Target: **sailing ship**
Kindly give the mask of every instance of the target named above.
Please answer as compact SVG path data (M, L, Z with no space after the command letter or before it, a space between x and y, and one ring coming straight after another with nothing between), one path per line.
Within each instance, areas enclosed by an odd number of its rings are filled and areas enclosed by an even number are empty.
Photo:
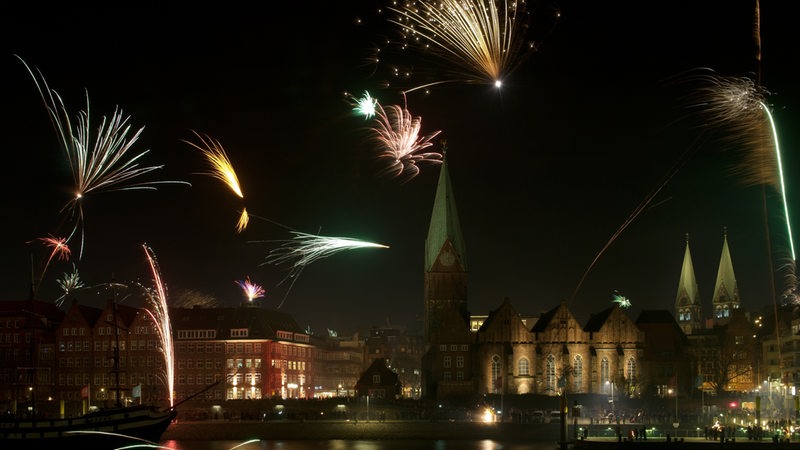
M11 417L0 419L0 447L11 449L39 449L60 447L66 445L66 448L79 448L83 446L94 449L113 448L124 445L146 442L152 444L157 444L164 433L177 414L175 408L165 409L143 405L111 408L88 413L80 417L59 419L33 418L22 419Z

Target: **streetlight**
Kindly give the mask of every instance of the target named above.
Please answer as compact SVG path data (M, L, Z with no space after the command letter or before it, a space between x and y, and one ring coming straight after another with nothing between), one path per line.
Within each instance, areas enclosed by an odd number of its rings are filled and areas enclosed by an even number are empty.
M607 380L605 384L610 385L611 391L611 401L610 399L612 414L614 411L614 385L611 381Z

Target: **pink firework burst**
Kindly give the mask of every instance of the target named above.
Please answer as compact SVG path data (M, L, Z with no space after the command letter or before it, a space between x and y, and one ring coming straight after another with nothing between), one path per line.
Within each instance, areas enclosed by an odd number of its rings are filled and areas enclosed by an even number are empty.
M408 179L415 177L419 172L419 163L441 163L443 158L442 154L437 152L424 152L423 150L433 146L432 140L441 133L441 129L426 135L421 134L422 117L418 116L413 116L406 106L391 105L384 108L381 104L377 103L375 125L372 129L375 139L382 148L378 158L389 160L386 172L394 176L404 176Z

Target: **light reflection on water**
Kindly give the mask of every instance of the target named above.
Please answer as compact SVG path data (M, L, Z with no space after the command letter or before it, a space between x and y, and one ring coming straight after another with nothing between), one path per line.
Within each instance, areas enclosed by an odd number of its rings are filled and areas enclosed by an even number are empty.
M162 448L167 448L177 450L408 450L412 449L417 450L556 450L556 445L552 443L503 442L492 440L325 440L321 441L311 440L271 440L247 441L217 440L208 441L204 440L168 440L161 443Z

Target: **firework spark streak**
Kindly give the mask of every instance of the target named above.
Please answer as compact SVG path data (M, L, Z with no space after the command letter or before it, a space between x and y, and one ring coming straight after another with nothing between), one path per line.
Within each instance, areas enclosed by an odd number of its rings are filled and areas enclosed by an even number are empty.
M420 135L422 117L414 117L407 108L396 105L390 105L385 108L378 103L376 111L375 125L372 129L374 138L382 149L378 157L389 161L386 172L394 176L405 176L407 180L415 177L419 172L419 163L442 163L442 155L437 152L423 152L421 151L432 146L431 140L440 134L441 130L425 135Z
M174 348L172 338L172 331L167 302L167 290L165 285L162 280L159 266L153 251L146 243L142 245L154 278L154 290L148 292L147 302L145 310L153 322L159 336L165 364L165 381L167 385L170 404L171 408L174 404Z
M200 145L183 139L183 141L200 151L205 157L211 169L210 175L226 184L238 197L243 199L244 197L237 175L229 158L225 150L219 141L207 135L202 135L194 131L194 133L200 141ZM247 226L249 222L249 215L244 207L236 226L237 232L241 233Z
M129 122L130 116L125 117L118 107L110 119L103 116L93 137L88 94L86 94L86 109L78 113L74 131L70 116L59 94L48 86L40 71L34 72L22 58L18 57L30 74L45 104L47 111L67 158L72 174L74 185L73 196L62 209L74 222L74 227L67 238L68 242L80 229L81 241L78 260L82 255L85 238L83 230L84 216L81 200L88 194L111 191L144 189L155 190L157 184L189 184L181 181L133 181L146 174L161 169L163 165L153 166L139 166L139 160L150 151L144 151L128 159L128 153L139 138L143 127L129 136L131 129Z
M248 299L249 301L253 301L256 298L260 298L265 295L265 291L263 287L259 285L252 282L248 276L245 280L239 280L235 283L240 286L244 294Z
M407 92L447 82L477 82L491 84L500 87L504 79L533 53L537 50L536 44L526 40L525 33L530 23L530 16L523 1L495 0L440 0L435 2L425 1L400 2L388 8L398 15L388 21L400 27L404 42L421 42L425 50L441 58L440 64L450 72L456 72L451 68L458 68L460 79L434 82L412 88Z

